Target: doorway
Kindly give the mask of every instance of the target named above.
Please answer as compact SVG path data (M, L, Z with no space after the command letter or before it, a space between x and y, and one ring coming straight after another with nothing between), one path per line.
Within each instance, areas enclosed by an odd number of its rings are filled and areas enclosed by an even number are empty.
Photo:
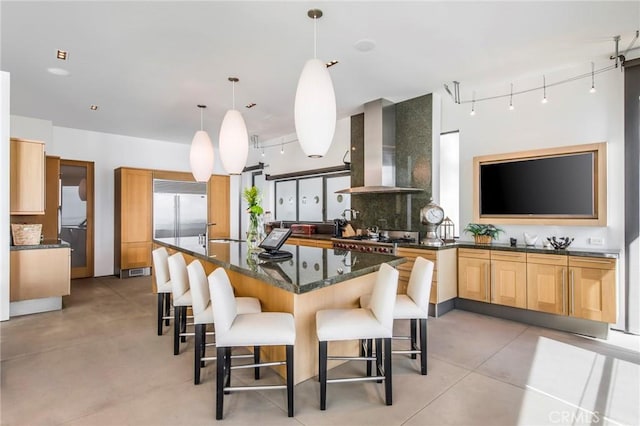
M94 273L94 162L60 159L61 189L60 238L70 243L71 247L71 279L93 277Z

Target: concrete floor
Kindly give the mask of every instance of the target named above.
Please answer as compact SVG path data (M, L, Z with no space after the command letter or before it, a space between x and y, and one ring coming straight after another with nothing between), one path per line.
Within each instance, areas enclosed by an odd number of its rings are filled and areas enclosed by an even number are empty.
M301 383L295 389L295 418L287 418L285 391L241 392L225 396L224 423L231 425L404 425L627 424L640 425L640 357L637 337L618 335L606 342L461 311L453 311L429 322L429 376L419 376L417 362L399 354L393 360L394 406L383 405L383 384L359 383L328 385L327 412L319 411L319 385L314 379ZM109 277L72 281L72 295L64 298L64 310L13 318L0 324L1 364L1 425L194 425L215 423L214 403L215 365L204 368L202 385L192 385L193 341L183 344L180 356L172 356L172 334L157 337L155 326L155 300L148 277L123 280ZM351 362L332 371L344 374L363 372L363 366ZM234 383L252 383L251 371L234 372ZM280 379L271 371L264 372L261 382L274 383ZM617 346L619 340L628 347Z

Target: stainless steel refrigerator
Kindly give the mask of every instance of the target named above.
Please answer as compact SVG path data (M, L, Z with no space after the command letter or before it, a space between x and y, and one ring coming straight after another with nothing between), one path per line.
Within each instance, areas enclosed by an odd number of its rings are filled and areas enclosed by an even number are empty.
M153 217L154 227L154 238L197 236L204 233L207 221L207 206L206 183L177 181L154 179Z

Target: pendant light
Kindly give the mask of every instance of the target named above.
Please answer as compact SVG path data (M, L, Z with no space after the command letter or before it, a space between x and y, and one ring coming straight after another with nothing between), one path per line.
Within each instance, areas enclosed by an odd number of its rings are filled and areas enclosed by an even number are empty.
M336 122L336 103L334 90L331 78L325 63L317 58L317 19L324 15L320 9L311 9L307 14L314 22L314 58L307 61L299 78L295 100L295 126L298 139L303 152L310 158L319 158L324 156L331 145L335 130Z
M203 130L203 112L207 105L197 105L201 113L201 129L195 133L190 150L190 165L192 173L196 181L201 182L207 182L212 175L214 162L214 153L212 144L207 132Z
M241 174L245 167L248 155L248 134L245 122L240 112L235 109L235 84L240 80L234 76L227 79L232 83L233 98L232 109L227 111L225 115L220 129L219 138L219 148L220 158L224 168L230 175L237 175Z

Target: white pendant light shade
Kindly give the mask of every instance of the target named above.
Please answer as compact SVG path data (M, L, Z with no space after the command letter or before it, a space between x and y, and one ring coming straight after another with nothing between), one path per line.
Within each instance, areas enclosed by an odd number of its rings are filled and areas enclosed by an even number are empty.
M203 130L200 130L195 133L191 146L190 153L190 164L192 173L196 181L201 182L207 182L210 178L213 172L214 154L212 143L207 133Z
M335 94L331 78L325 63L318 59L311 59L306 62L298 82L295 100L295 124L297 136L302 149L308 157L323 157L329 149L334 135L336 122L336 105Z
M221 162L228 174L241 174L246 164L248 153L248 134L245 122L241 114L238 110L233 109L226 111L221 127L219 135L219 149Z

